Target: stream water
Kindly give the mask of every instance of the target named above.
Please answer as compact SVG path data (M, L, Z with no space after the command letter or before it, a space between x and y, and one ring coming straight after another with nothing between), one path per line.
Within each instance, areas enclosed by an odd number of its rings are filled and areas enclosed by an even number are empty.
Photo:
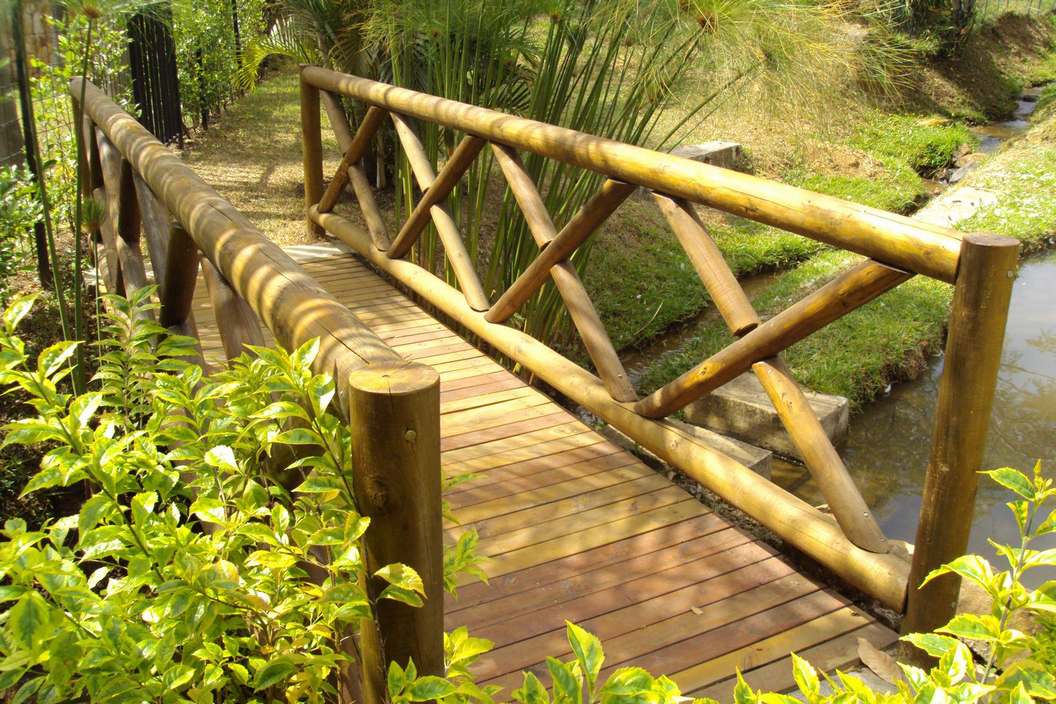
M1025 262L1014 287L996 395L991 418L984 468L1010 466L1029 471L1039 459L1046 477L1056 477L1056 297L1052 291L1056 278L1056 252ZM941 356L932 359L925 374L916 381L896 386L884 397L851 418L849 437L841 453L854 479L888 537L914 542L934 419L934 412L943 361ZM981 477L969 550L991 558L995 555L986 540L1018 544L1018 533L1014 520L1005 505L1011 495L986 478ZM813 504L824 502L802 466L778 462L774 472L776 481ZM1056 547L1056 533L1038 541L1038 548ZM1056 572L1039 572L1029 582L1056 577Z
M1013 292L1001 364L983 468L1010 466L1029 472L1040 459L1045 476L1056 477L1056 293L1056 252L1023 262ZM914 541L934 422L933 418L943 361L941 356L932 359L925 374L919 380L894 387L887 395L851 418L849 437L842 454L852 475L888 537ZM986 478L981 478L968 550L994 559L995 553L987 541L1018 544L1018 528L1005 504L1011 495ZM979 150L992 151L1029 128L1029 117L1036 104L1037 92L1026 93L1013 120L977 129L982 139ZM821 503L823 499L801 466L779 462L774 479L810 502ZM1056 577L1056 570L1039 571L1026 580L1032 584ZM1056 534L1050 534L1034 547L1056 547Z
M1014 288L984 467L1012 466L1029 472L1040 458L1045 475L1056 478L1056 252L1024 262ZM932 359L926 372L917 381L901 384L851 419L849 436L841 455L888 537L914 542L933 425L938 383L943 363L941 356ZM1010 493L981 477L969 549L992 559L996 556L987 539L1018 544L1017 526L1005 505ZM959 179L986 155L1027 131L1040 90L1028 89L1021 98L1013 119L972 129L980 141L976 153L965 158L932 186L938 192ZM714 318L709 313L660 337L643 349L625 355L628 374L636 380L645 364L663 352L679 348L696 335L699 327ZM775 459L774 480L811 503L820 504L824 501L804 467ZM750 297L773 280L774 275L762 275L743 282ZM1035 584L1056 577L1056 571L1039 571L1026 581ZM1037 543L1037 547L1056 547L1056 533Z

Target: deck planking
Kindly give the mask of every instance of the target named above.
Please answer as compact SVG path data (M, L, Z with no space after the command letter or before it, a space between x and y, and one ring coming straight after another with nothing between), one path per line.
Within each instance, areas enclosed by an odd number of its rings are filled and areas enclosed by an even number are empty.
M467 577L459 580L458 595L445 598L446 627L468 626L474 635L491 639L496 647L474 667L481 682L503 685L506 693L520 685L521 670L531 670L546 681L543 656L570 657L564 634L565 619L574 621L603 638L606 655L604 674L630 663L673 677L685 693L730 700L738 667L753 686L781 691L794 685L788 653L794 650L826 670L856 662L859 637L883 648L898 636L823 584L801 574L771 547L719 517L680 488L590 428L544 394L521 381L403 295L339 244L325 243L285 248L305 270L402 356L435 367L440 376L442 470L448 477L471 473L475 477L444 494L461 523L444 526L449 542L470 528L478 530L488 585ZM204 283L199 277L193 309L206 362L223 364L222 345Z

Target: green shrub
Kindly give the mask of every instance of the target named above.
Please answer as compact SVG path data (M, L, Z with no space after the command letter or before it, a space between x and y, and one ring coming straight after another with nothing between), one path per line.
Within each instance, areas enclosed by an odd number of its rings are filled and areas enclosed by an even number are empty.
M37 189L28 170L16 167L0 168L0 305L5 304L8 297L11 276L30 267L34 256L30 244L34 226L42 217L40 202L37 196Z
M82 700L99 702L330 701L338 684L357 671L344 643L373 612L366 591L361 539L370 521L357 512L351 488L350 436L345 423L328 412L335 390L333 379L310 372L318 340L292 353L265 348L211 377L184 360L194 341L169 335L151 320L150 289L142 289L129 302L113 296L95 390L75 397L62 391L76 343L63 341L44 350L32 365L13 329L34 303L20 297L3 316L0 338L0 382L27 395L37 415L8 424L5 444L45 444L50 448L23 493L82 482L93 491L76 514L62 517L34 532L21 519L9 519L0 533L0 601L7 602L0 639L0 690L18 688L13 701L61 702ZM389 584L377 597L420 605L422 580L409 568L396 563L374 573ZM302 448L301 459L280 461L284 445ZM473 569L466 550L446 567ZM279 479L300 475L289 490Z

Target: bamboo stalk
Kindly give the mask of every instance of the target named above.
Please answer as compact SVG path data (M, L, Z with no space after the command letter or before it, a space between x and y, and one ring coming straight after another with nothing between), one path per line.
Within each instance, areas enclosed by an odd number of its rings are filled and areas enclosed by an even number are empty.
M160 288L164 287L166 272L168 242L171 226L171 219L167 211L138 174L132 173L140 214L142 231L154 275L155 282Z
M691 205L682 200L677 201L654 192L654 199L679 241L706 288L710 297L728 324L734 336L740 337L757 327L761 321L733 273L726 264L720 250L708 233Z
M117 237L114 226L109 213L107 192L105 188L96 188L92 195L97 207L102 214L99 224L99 231L102 247L105 257L105 269L102 274L107 292L124 296L125 286L117 251ZM96 264L98 269L99 259L96 255Z
M173 219L187 230L206 259L213 263L286 349L295 349L312 338L320 338L320 349L314 368L334 375L341 399L346 399L348 372L367 365L400 359L394 351L306 273L280 247L266 238L255 226L135 120L90 83L86 87L85 109L92 121L100 127L167 208ZM79 96L83 79L72 79L70 91Z
M461 178L473 163L486 142L469 134L464 138L451 154L444 166L428 188L423 187L424 191L413 211L400 230L390 249L390 256L397 258L403 257L412 247L433 216L433 206L440 206L456 186ZM319 212L328 212L321 208Z
M908 565L896 555L867 552L851 543L831 519L728 456L696 440L690 431L670 420L656 421L638 416L630 406L614 401L600 380L530 336L511 327L489 323L479 312L471 309L457 291L422 268L403 260L390 259L373 247L368 234L346 218L332 214L320 214L313 210L310 214L315 221L374 265L392 276L457 322L536 374L554 388L713 491L858 588L896 609L904 603Z
M339 98L329 91L321 91L320 96L321 102L327 114L329 122L339 149L343 153L347 151L353 139L353 135L346 112L340 102Z
M753 364L753 370L769 396L778 414L842 530L853 543L863 549L878 553L888 552L890 545L877 523L801 389L792 377L785 364L776 358Z
M353 165L348 170L348 175L360 209L375 246L383 250L389 249L390 245L389 233L382 214L375 200L373 191L363 170L360 165Z
M391 111L390 116L394 124L397 136L402 146L420 189L424 192L432 186L435 179L432 165L421 142L412 127L403 115Z
M506 322L529 298L534 295L550 276L551 268L568 257L635 191L637 186L609 179L604 182L599 190L543 249L491 308L487 314L487 321L494 323Z
M369 147L371 141L383 122L386 112L375 107L370 107L367 112L351 143L346 150L334 177L323 194L318 205L320 212L330 212L336 203L341 192L349 182L349 169L360 162Z
M468 138L462 142L449 163L450 169L444 168L444 182L438 181L423 146L411 127L401 116L393 113L391 117L396 127L397 135L403 147L423 196L411 219L417 218L421 228L425 223L420 219L427 212L432 220L456 279L468 302L475 310L487 310L490 304L454 219L440 203L457 183L458 179L478 154L484 143ZM421 229L414 233L405 225L387 253L390 258L401 258L409 251ZM421 209L422 203L428 203L427 209ZM437 198L429 196L435 189Z
M173 224L170 228L169 244L167 250L167 258L162 266L155 266L156 273L159 269L164 271L163 282L160 286L160 300L159 323L165 327L182 326L190 318L193 299L199 269L200 253L192 238L179 224Z
M945 624L956 612L961 580L957 575L944 575L918 590L920 583L933 569L962 555L967 547L973 517L976 492L1001 357L1007 315L1018 259L1019 243L1014 238L969 234L964 239L949 325L943 373L940 381L932 448L926 476L911 572L906 614L902 624L903 632L929 632Z
M248 352L247 345L262 346L265 340L256 316L249 306L228 283L218 269L207 259L203 259L201 264L225 353L225 357L230 361Z
M600 318L573 265L565 260L552 268L550 273L585 347L606 387L614 400L625 402L637 401L637 395L615 350ZM492 151L527 223L530 233L541 248L547 245L556 235L556 229L534 183L522 164L516 151L502 145L492 144Z
M666 417L745 372L756 362L775 356L784 349L910 278L910 274L873 261L866 261L848 270L832 281L788 308L637 403L634 410L645 417L654 418Z
M609 177L797 233L917 273L953 283L957 268L961 235L955 231L817 193L683 158L586 134L317 67L305 67L301 76L313 85L422 120L427 120L499 143L605 174Z
M302 73L300 84L300 107L304 181L306 210L318 203L322 195L323 172L322 155L320 101L320 91L305 80ZM307 230L309 237L317 237L322 235L322 231L309 220L307 222Z

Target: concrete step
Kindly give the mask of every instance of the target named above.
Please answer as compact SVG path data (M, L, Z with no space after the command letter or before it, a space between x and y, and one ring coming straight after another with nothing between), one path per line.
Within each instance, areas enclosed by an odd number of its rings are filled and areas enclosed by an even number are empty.
M781 456L803 460L792 442L767 394L753 373L747 372L717 390L686 407L685 416L690 423L772 451ZM830 439L837 447L845 440L848 428L849 404L846 398L817 393L805 390L805 394Z

